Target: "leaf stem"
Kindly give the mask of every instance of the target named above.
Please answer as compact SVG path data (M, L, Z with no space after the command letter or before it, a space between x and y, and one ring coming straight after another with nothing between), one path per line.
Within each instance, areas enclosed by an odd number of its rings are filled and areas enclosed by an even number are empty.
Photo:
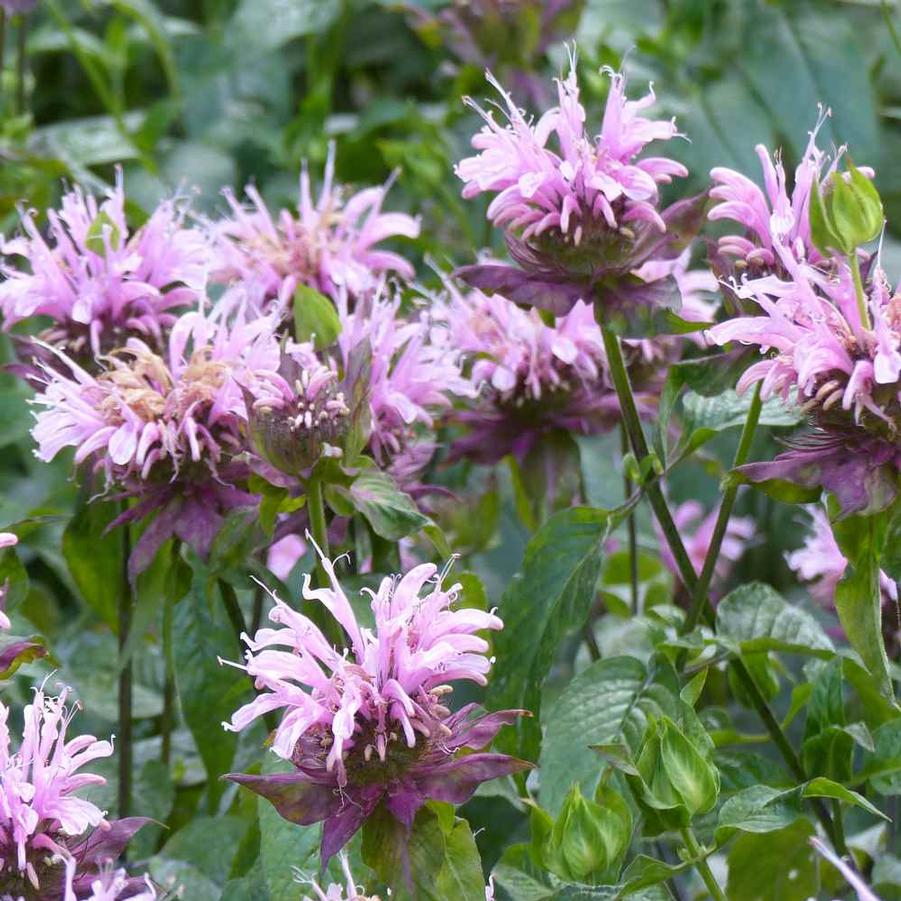
M118 752L118 818L129 817L131 804L133 756L132 707L133 681L133 661L130 657L120 668L118 679L118 724L116 745ZM122 567L117 595L118 647L120 658L125 654L132 626L132 595L128 566L131 551L130 528L127 524L122 526Z
M240 647L241 643L241 635L246 632L246 625L234 587L224 579L220 578L218 581L220 591L228 617L235 631L236 637Z
M25 111L27 43L27 17L21 13L17 18L17 46L16 69L16 113L21 116Z
M723 495L713 533L698 582L692 593L692 601L683 631L690 632L697 624L702 614L710 609L708 595L723 541L738 493L738 484L730 481ZM758 380L755 386L747 416L742 431L732 468L737 468L746 462L758 423L762 407L761 394L761 384Z
M634 511L630 511L627 517L628 551L629 555L630 593L631 611L636 615L639 611L639 579L637 545L637 535ZM633 492L633 485L628 473L624 472L624 501L627 502ZM629 449L629 438L624 426L621 425L621 451L624 458Z
M310 528L313 538L324 557L329 558L330 554L327 525L323 496L321 476L312 474L307 484L307 503L310 522ZM322 584L326 584L324 571L317 560L317 568Z
M692 858L695 867L701 877L711 896L716 901L727 901L726 896L718 884L709 867L704 853L690 826L681 830L681 835Z
M862 328L870 329L871 325L860 270L859 260L855 249L848 256L848 260L851 270L857 302L858 311Z
M618 337L602 323L601 328L608 365L632 448L640 465L649 455L648 445L642 429ZM739 656L733 662L733 668L775 744L795 778L800 782L808 781L803 765L746 666ZM699 580L670 513L663 491L657 481L651 481L644 487L685 586L694 596ZM836 829L825 805L817 799L812 799L814 810L837 852L842 856L847 850L841 835ZM712 609L709 598L705 593L708 609Z

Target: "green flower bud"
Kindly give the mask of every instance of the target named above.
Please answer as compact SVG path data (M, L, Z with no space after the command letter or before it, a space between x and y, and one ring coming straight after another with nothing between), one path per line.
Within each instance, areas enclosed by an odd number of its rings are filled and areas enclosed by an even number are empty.
M882 202L873 183L849 160L846 173L834 172L822 185L815 183L811 191L809 215L812 241L824 255L836 250L846 256L855 252L858 247L875 239L880 234L884 221Z
M646 832L651 835L688 826L695 815L709 811L715 805L719 791L719 774L711 759L711 745L693 741L669 718L663 717L650 725L637 760L638 775L627 776L639 805L645 815Z
M584 798L577 784L571 788L557 819L552 823L546 812L538 811L532 815L533 843L540 861L548 870L566 881L594 884L615 878L631 840L632 820L628 806L615 791L605 788L599 789L598 801Z

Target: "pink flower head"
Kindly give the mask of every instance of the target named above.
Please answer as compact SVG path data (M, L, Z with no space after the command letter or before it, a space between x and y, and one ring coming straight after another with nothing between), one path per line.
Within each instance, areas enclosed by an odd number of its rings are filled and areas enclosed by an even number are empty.
M243 206L230 191L224 192L233 216L212 226L219 257L212 277L219 282L239 280L261 293L264 299L277 297L289 281L292 293L296 284L305 284L333 298L342 290L354 297L365 296L373 291L384 274L394 272L403 278L413 277L413 267L399 254L378 247L383 241L396 237L417 238L419 233L419 223L407 214L383 212L382 205L389 186L367 188L345 199L334 181L334 145L329 148L323 184L317 202L313 200L309 174L305 164L300 177L300 197L297 211L282 210L275 218L254 186L245 189L252 206Z
M338 348L345 371L350 368L354 354L367 345L370 352L371 367L366 373L371 423L370 448L376 460L402 482L412 481L430 460L434 450L433 431L436 418L451 408L453 397L473 397L475 392L472 382L462 374L462 350L442 318L428 309L416 310L405 316L400 309L401 299L382 290L350 311L347 295L342 293L337 304L342 327L338 340Z
M136 830L147 821L136 818L109 822L99 807L77 796L83 788L106 783L102 777L79 771L91 761L112 755L112 744L90 736L66 737L75 711L66 707L67 689L57 698L48 698L38 689L33 702L24 709L24 733L17 750L13 750L8 725L9 709L0 702L0 897L7 897L61 901L85 897L84 891L103 862L117 857Z
M262 317L248 318L237 298L226 295L213 311L184 313L172 328L164 357L139 339L131 338L122 349L105 356L103 371L93 376L60 351L56 353L63 364L59 370L44 366L44 388L34 401L40 408L33 431L39 459L49 461L65 447L75 447L75 463L90 462L105 474L108 483L142 500L126 514L129 521L164 507L166 515L158 517L156 527L145 531L136 549L135 563L174 533L205 554L226 509L255 503L252 497L234 486L242 472L234 458L244 450L242 431L247 415L241 383L275 380L280 358L272 321Z
M788 554L786 558L788 565L797 575L800 580L809 584L810 593L815 600L825 607L834 608L836 587L844 574L848 562L837 544L827 515L820 506L810 507L812 531L808 534L803 547ZM897 585L886 573L880 571L880 584L884 604L897 603L898 598Z
M670 277L649 283L637 271L650 260L670 260L679 255L703 223L704 196L689 198L660 210L659 185L688 172L681 164L663 157L639 157L651 141L670 139L677 134L674 122L646 119L640 112L653 103L653 91L638 101L626 100L624 76L608 71L611 83L600 133L592 137L585 131L586 112L580 101L574 59L568 77L558 82L558 104L533 124L491 77L506 106L507 125L498 124L493 115L469 101L487 123L471 142L480 153L459 162L456 173L465 183L462 196L469 198L485 192L495 195L487 210L490 221L504 229L508 248L516 265L481 263L461 268L457 274L475 288L500 293L516 303L539 306L559 315L568 312L578 299L631 313L638 307L676 306L679 292Z
M783 256L788 252L795 260L818 264L824 259L812 243L809 219L809 198L814 185L836 168L836 160L827 166L827 157L816 147L816 136L829 114L828 110L822 113L810 136L804 156L795 171L792 191L788 190L786 175L779 152L773 158L765 146L759 144L755 149L763 170L764 190L743 174L724 167L713 168L710 174L715 186L711 191L711 197L719 202L709 213L710 220L728 220L740 223L747 230L745 235L729 235L718 239L718 252L724 257L739 261L738 270L748 269L757 274L784 270Z
M499 92L506 108L507 125L502 125L470 98L465 101L482 116L486 124L471 141L478 154L460 161L456 173L465 183L462 196L469 198L485 193L495 194L487 215L496 226L509 229L525 242L551 235L577 248L584 240L592 242L598 231L616 233L637 223L648 223L663 232L666 227L658 211L658 185L688 172L681 164L664 158L636 158L652 140L668 140L678 134L673 121L649 120L640 113L654 102L653 90L637 102L625 99L625 77L608 70L611 84L600 133L592 137L585 131L586 111L580 100L574 58L567 78L558 81L558 105L545 113L536 123L530 122L490 73L487 78Z
M580 301L566 314L545 322L538 310L524 310L499 294L488 295L476 289L463 294L448 282L448 299L437 307L437 314L446 321L453 345L461 349L472 362L470 379L480 390L475 405L454 415L471 430L455 444L452 454L491 464L512 452L521 461L546 433L559 429L587 434L606 431L619 421L619 407L608 379L602 337L591 307ZM652 398L645 394L638 378L639 402L646 413ZM641 357L640 348L629 351L633 361Z
M862 323L855 291L848 266L836 263L835 272L826 273L785 254L786 278L771 275L749 280L736 288L737 296L753 301L761 315L734 318L714 326L707 333L713 342L721 345L734 341L759 348L764 358L747 369L737 384L741 392L759 380L763 399L777 394L787 401L795 397L813 416L820 440L804 447L797 462L807 465L806 481L811 482L810 463L819 443L822 466L850 465L850 458L859 454L858 468L865 466L866 479L850 480L832 478L825 472L811 483L836 490L823 479L841 483L842 505L847 512L881 509L897 495L901 450L901 294L892 294L882 269L875 269L864 290L868 321Z
M673 511L673 518L682 538L696 574L700 575L709 549L718 515L717 509L706 514L701 504L696 501L690 500L678 505ZM714 570L714 587L722 587L727 579L734 564L740 560L748 545L755 535L755 526L752 518L731 516ZM679 576L679 570L668 544L656 520L653 525L657 534L663 563L674 575Z
M271 745L276 754L294 764L294 773L268 776L232 775L233 779L270 800L284 817L304 825L325 820L321 854L324 862L341 849L381 801L402 824L410 827L418 809L428 798L462 804L484 780L513 772L528 765L501 754L479 753L457 756L461 748L480 749L490 742L502 724L515 720L516 710L474 717L475 704L452 714L445 705L453 680L469 680L484 685L491 662L485 655L489 645L476 632L503 627L497 616L473 609L452 609L461 586L445 588L434 564L422 564L401 577L384 579L377 592L371 592L374 630L361 626L329 560L321 559L331 587L314 589L306 575L303 592L305 599L322 603L344 631L349 647L337 651L311 620L277 598L269 618L279 628L259 630L253 638L243 637L248 646L246 670L254 678L260 695L236 712L224 728L238 732L268 711L284 711Z
M31 212L22 213L24 236L3 242L1 250L6 257L19 256L28 262L27 270L5 263L0 270L6 278L0 286L0 306L5 328L35 316L48 316L53 323L44 334L45 341L86 362L136 336L155 347L161 346L164 330L174 325L178 310L196 304L205 289L208 252L206 242L199 232L184 228L185 206L177 200L162 201L143 226L131 231L126 220L122 172L102 203L77 187L63 197L61 209L48 211L49 241L39 230Z

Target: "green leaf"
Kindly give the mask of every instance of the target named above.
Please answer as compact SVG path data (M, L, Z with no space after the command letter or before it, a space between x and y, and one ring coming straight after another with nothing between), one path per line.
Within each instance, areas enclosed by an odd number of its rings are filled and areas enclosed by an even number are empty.
M392 890L392 898L430 901L484 901L485 886L478 852L467 821L455 817L451 806L429 803L418 812L410 834L384 807L378 808L363 827L363 859Z
M606 511L587 508L574 508L554 515L533 537L526 548L521 572L510 584L501 600L499 613L506 626L495 638L496 663L488 693L488 706L494 709L508 707L528 709L537 716L540 709L542 684L551 667L557 646L567 632L582 625L594 598L602 563L603 547L610 524ZM516 725L503 731L499 737L500 744L528 759L537 756L540 734L537 722L522 717Z
M341 331L341 323L334 303L327 297L309 286L300 284L294 292L293 307L295 339L299 342L313 342L315 348L321 351L333 345Z
M864 755L862 762L861 776L867 779L875 791L882 795L889 796L901 795L901 719L896 719L879 726L872 734L874 747L873 751Z
M251 692L251 681L243 671L218 663L219 657L235 661L240 660L240 650L235 632L228 620L217 592L211 590L201 574L195 572L194 582L188 596L174 606L173 644L176 682L182 712L196 743L210 781L209 791L215 796L221 794L224 786L218 781L231 765L237 745L237 735L223 730L222 725L246 701Z
M805 819L800 819L785 828L774 832L740 835L734 842L728 854L728 880L726 892L729 901L805 901L817 895L819 884L809 840L814 833L813 825Z
M107 213L101 210L92 222L85 239L85 247L98 255L105 255L108 246L115 251L119 248L123 237L120 230Z
M227 881L232 861L237 853L242 840L253 821L235 815L215 816L196 816L169 839L161 850L160 855L170 859L181 860L194 866L215 883L222 885Z
M727 840L736 830L751 833L765 833L782 829L794 822L801 815L798 789L779 789L766 785L754 785L734 795L725 802L720 809L716 829L716 840L720 844Z
M262 798L257 798L257 806L260 834L260 858L264 879L271 901L298 901L298 886L292 869L296 867L305 872L317 872L319 863L318 857L322 831L321 823L310 826L300 826L283 819L271 804ZM278 758L272 754L266 754L262 771L266 774L293 771L291 764Z
M119 529L105 535L105 530L121 511L116 503L94 501L81 504L67 525L62 538L62 551L72 577L82 597L94 613L115 631L118 627L117 608L117 596L124 577L123 548L122 536Z
M886 532L884 518L876 516L855 516L833 523L833 531L840 548L849 561L843 577L836 588L835 603L840 620L850 643L879 684L884 695L889 698L894 695L882 633L882 596L879 577L879 559Z
M334 484L331 488L353 504L354 508L362 514L377 535L390 541L395 541L419 531L432 522L421 513L410 496L401 490L389 475L372 469L366 469L356 478L349 489Z
M798 607L790 605L770 586L755 582L741 586L730 593L718 603L716 616L717 634L736 643L742 653L749 654L770 651L780 651L824 657L834 655L834 646L815 618Z
M603 771L597 753L591 745L618 745L632 751L637 750L650 719L677 713L677 703L673 692L676 686L664 684L638 660L632 657L611 657L594 662L568 684L545 717L545 734L539 763L541 775L540 796L542 806L553 813L558 810L572 783L577 782L587 795L593 792Z
M321 34L333 24L341 9L341 3L336 0L241 0L228 31L232 42L245 48L251 47L258 50L273 50L294 39L308 35Z
M806 784L802 790L802 797L806 798L813 797L822 797L829 798L859 807L884 820L890 819L864 797L858 793L838 783L824 777L817 777Z

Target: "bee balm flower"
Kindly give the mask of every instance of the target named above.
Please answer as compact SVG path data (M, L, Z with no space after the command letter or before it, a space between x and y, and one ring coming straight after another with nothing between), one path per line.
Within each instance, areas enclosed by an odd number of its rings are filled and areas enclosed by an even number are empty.
M238 732L267 711L284 711L271 745L276 754L294 765L294 772L264 776L233 774L229 777L271 801L284 818L305 825L324 821L321 854L323 863L340 850L380 803L409 829L419 808L430 799L462 804L481 782L526 768L528 764L505 755L483 752L501 726L514 720L519 710L479 715L471 704L452 714L445 705L454 680L468 680L484 685L490 665L487 642L475 633L503 627L497 616L473 609L452 609L460 586L445 588L434 564L420 565L401 577L384 579L371 601L375 630L361 627L329 561L321 560L331 587L313 590L309 576L305 577L303 596L326 607L344 631L349 647L336 651L312 621L277 598L268 618L278 626L244 638L249 649L245 669L255 680L260 695L235 713L225 728Z
M25 899L29 901L73 901L77 898L98 897L90 894L92 883L102 877L101 868L118 857L133 834L148 821L136 817L108 822L102 810L77 795L85 787L105 784L102 777L78 771L93 760L112 755L112 746L89 735L66 739L73 711L65 706L66 690L57 698L48 698L38 689L33 702L24 709L24 737L16 750L12 746L8 725L9 709L0 702L0 898Z
M287 281L307 285L335 299L342 289L355 298L372 293L385 273L394 272L404 278L413 277L413 267L400 255L377 246L387 239L395 237L417 238L419 233L419 223L407 214L383 212L381 208L389 186L368 188L346 197L334 183L334 149L332 145L326 163L324 180L318 200L313 200L309 174L305 165L300 176L300 197L297 211L282 210L274 217L253 185L245 189L252 206L244 207L229 190L224 192L233 216L213 225L218 258L213 275L217 282L241 281L250 290L259 290L263 300L278 297Z
M662 213L659 208L659 185L688 173L683 165L664 157L638 157L651 141L672 139L677 133L674 122L644 118L640 112L653 103L653 91L637 102L626 100L624 76L610 72L611 85L600 133L592 137L585 131L586 111L580 100L574 60L568 77L558 82L558 104L533 124L489 74L489 80L500 91L508 122L502 126L493 115L467 99L487 123L471 141L478 154L460 161L455 171L464 184L463 197L470 198L485 193L494 195L487 214L494 225L504 229L510 253L522 269L492 263L466 267L459 272L470 283L485 290L498 290L517 302L533 303L563 314L579 299L593 301L596 286L605 279L604 304L659 301L655 290L632 273L653 257L675 257L683 248L684 235L666 235L669 219L692 219L696 204L686 201Z
M24 236L5 241L0 249L6 258L20 257L29 264L23 269L5 262L1 270L6 279L0 286L0 310L5 328L35 316L48 316L52 322L42 338L87 365L97 356L123 344L132 335L159 349L164 331L174 325L180 309L197 304L205 289L208 249L200 233L184 228L185 206L174 200L163 201L140 228L131 231L126 220L124 190L121 176L102 203L77 188L64 196L60 211L49 211L49 240L39 230L30 212L22 214Z

